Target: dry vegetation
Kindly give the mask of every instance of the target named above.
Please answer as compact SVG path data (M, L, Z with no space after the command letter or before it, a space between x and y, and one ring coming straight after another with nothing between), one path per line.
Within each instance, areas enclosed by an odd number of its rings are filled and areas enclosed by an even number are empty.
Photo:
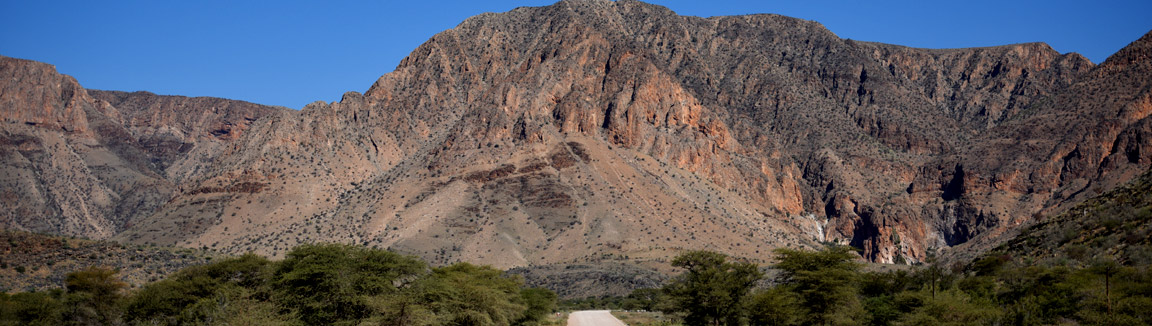
M974 252L995 247L998 238L1042 213L1071 205L1126 181L1152 164L1152 107L1148 103L1150 36L1143 37L1098 67L1076 54L1063 54L1038 43L967 49L930 50L841 39L818 23L775 15L700 18L678 15L662 7L634 1L563 1L553 5L474 17L428 40L363 94L349 91L338 103L316 102L297 112L228 100L86 90L47 64L2 58L0 104L0 203L0 227L109 239L137 245L174 246L280 257L301 243L334 242L389 249L418 256L436 266L464 261L544 271L555 266L616 266L629 263L652 270L685 250L710 249L761 263L769 262L776 247L815 248L828 241L861 248L867 260L884 263L918 263L934 248L964 245ZM609 268L597 277L633 287L654 280L649 274ZM566 271L543 277L563 280Z
M641 311L621 311L615 310L610 313L626 324L632 326L676 326L681 325L678 319L666 317L663 312Z
M136 245L125 245L109 241L98 241L56 236L51 236L18 231L0 231L0 292L20 292L61 287L67 273L95 266L118 270L123 280L134 286L158 280L180 269L190 266L203 264L220 255L193 249Z

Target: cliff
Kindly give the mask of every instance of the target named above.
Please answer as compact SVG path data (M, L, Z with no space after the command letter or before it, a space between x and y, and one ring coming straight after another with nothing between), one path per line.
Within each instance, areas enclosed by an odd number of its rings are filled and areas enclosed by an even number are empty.
M865 258L879 262L916 262L934 249L982 252L1007 238L1018 226L1126 182L1152 165L1148 35L1097 66L1077 54L1060 54L1042 42L969 49L921 49L843 39L816 23L772 14L705 18L680 16L662 6L623 1L563 1L554 5L476 16L431 38L363 93L348 92L340 102L312 104L297 112L226 101L96 91L82 100L108 119L107 125L130 136L131 153L116 156L148 158L137 173L157 181L158 200L123 210L105 231L79 230L67 232L124 241L279 255L298 243L332 241L387 247L439 263L470 261L505 268L627 263L658 268L683 249L710 249L763 262L775 247L816 247L822 242L849 243L862 249ZM5 128L40 131L62 136L92 129L92 117L84 128L54 94L53 111L7 116ZM51 221L70 216L32 201L13 199ZM27 77L12 78L44 95L58 93ZM32 197L30 188L9 183L2 189L17 197ZM7 140L7 154L31 146ZM47 184L27 176L29 186Z

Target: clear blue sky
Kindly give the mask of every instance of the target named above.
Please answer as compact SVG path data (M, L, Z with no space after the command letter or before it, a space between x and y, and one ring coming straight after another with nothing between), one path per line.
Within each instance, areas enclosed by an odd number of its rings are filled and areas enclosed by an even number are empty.
M555 1L250 1L100 1L0 0L0 54L51 63L64 73L75 76L87 89L146 90L161 94L222 97L297 108L316 100L335 101L347 90L364 91L382 74L392 71L404 56L435 33L455 26L467 17L484 12L503 12L516 7L546 5ZM1152 0L1106 1L1011 1L932 1L797 0L793 1L651 0L683 15L708 16L760 13L775 13L818 21L843 38L933 48L985 46L1038 41L1048 43L1061 52L1079 52L1096 63L1152 29Z

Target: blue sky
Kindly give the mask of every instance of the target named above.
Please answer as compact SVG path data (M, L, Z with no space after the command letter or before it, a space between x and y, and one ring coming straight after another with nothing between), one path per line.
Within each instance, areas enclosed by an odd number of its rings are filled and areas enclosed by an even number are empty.
M104 1L0 0L0 55L50 62L62 72L76 77L87 89L146 90L161 94L222 97L297 108L316 100L335 101L347 90L364 91L382 74L392 71L404 56L437 32L454 27L466 17L485 12L503 12L516 7L547 5L555 1L213 1ZM1048 43L1061 52L1078 52L1097 63L1152 29L1152 0L1108 1L982 1L864 1L860 0L752 1L671 1L651 0L683 15L708 16L760 13L777 13L821 22L840 37L920 47L943 48L986 46L1037 41Z

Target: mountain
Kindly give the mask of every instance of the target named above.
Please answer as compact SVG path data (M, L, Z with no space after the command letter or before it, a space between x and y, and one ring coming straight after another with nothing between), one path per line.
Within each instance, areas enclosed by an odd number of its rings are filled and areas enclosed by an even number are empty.
M1123 265L1146 266L1152 262L1152 169L1128 184L1114 189L1084 202L1060 214L1039 220L1020 231L1020 234L992 250L988 255L1008 255L1012 257L1023 257L1037 261L1044 260L1069 260L1090 263L1094 260L1110 259Z
M1060 211L1132 179L1152 165L1149 34L1099 65L1039 43L964 49L923 49L841 39L818 23L776 15L689 18L652 4L623 1L562 1L553 5L478 15L429 39L363 93L349 92L337 103L314 102L298 112L224 100L163 97L143 93L85 92L70 78L53 73L23 73L44 65L5 58L4 87L36 90L26 96L0 94L5 119L3 198L25 212L5 214L3 226L121 241L279 255L299 243L335 241L390 248L438 263L460 261L561 272L564 266L628 263L659 269L682 249L712 249L758 261L771 259L774 247L816 247L822 242L844 242L862 249L866 259L879 262L916 262L934 248L981 252L1007 240L1021 224ZM49 167L68 180L35 173ZM117 163L95 165L96 156Z
M109 238L131 226L132 222L151 214L180 193L177 181L181 175L194 172L180 169L186 160L211 160L211 156L186 156L193 149L204 149L207 154L214 148L225 146L257 119L283 109L230 100L156 95L144 92L129 93L86 90L72 77L60 74L49 64L6 57L0 58L0 127L0 201L5 209L0 212L0 227L5 228L104 239Z
M186 267L206 264L215 256L196 249L158 247L152 246L129 246L106 240L98 241L15 231L0 231L0 291L7 293L26 291L42 291L61 288L68 274L92 266L100 266L117 270L119 278L135 288L150 282L154 282Z

